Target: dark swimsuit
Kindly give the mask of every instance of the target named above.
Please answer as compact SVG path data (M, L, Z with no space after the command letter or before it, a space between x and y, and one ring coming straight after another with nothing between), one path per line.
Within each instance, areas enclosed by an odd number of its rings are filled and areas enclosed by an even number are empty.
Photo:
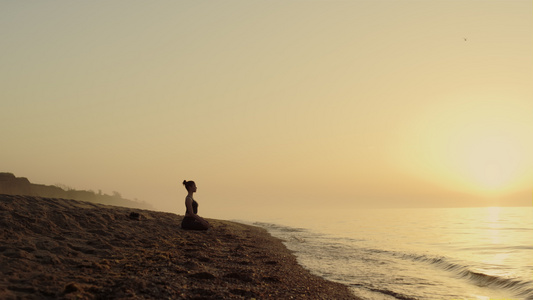
M182 229L195 230L207 230L208 228L201 223L197 221L194 217L186 216L185 216L182 221L181 225ZM198 203L193 199L192 203L193 213L196 214L198 213ZM189 213L188 208L185 214Z

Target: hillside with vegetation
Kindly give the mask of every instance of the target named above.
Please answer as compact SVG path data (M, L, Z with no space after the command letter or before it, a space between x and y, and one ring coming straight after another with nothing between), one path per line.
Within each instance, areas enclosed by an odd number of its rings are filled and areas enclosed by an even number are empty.
M97 193L90 190L76 190L63 185L47 185L31 183L27 178L21 177L17 177L11 173L0 173L0 194L13 195L35 196L49 198L59 198L76 200L118 206L145 209L154 209L149 203L133 200L125 199L117 192L115 192L111 195L104 194L100 192Z

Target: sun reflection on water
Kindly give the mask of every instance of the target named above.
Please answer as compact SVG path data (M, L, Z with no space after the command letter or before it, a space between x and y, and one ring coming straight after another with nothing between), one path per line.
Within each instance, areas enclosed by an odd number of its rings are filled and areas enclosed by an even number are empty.
M485 231L487 235L487 240L491 240L491 244L502 244L501 234L501 230L503 226L501 220L500 216L501 212L501 207L487 207L487 225L488 229Z

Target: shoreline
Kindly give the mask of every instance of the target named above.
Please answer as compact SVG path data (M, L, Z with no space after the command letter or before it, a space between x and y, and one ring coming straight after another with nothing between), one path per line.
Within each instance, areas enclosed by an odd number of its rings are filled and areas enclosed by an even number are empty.
M118 298L145 299L163 298L182 299L357 299L347 286L327 280L312 274L297 263L296 258L283 244L281 240L272 236L264 228L223 220L207 219L214 227L206 232L188 231L180 229L182 216L170 213L103 205L82 201L24 196L0 195L0 267L0 299L30 298L71 299L114 299Z

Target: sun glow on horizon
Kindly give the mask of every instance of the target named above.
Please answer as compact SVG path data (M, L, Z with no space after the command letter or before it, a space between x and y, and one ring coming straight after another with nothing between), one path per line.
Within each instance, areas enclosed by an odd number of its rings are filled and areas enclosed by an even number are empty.
M400 142L404 146L397 159L402 162L404 168L416 175L437 180L443 185L458 190L484 196L500 196L523 187L528 170L533 162L527 154L533 146L529 138L530 128L524 128L527 109L509 109L514 103L493 97L480 97L478 98L461 98L456 101L443 101L429 111L422 113L420 118L412 123L407 131L405 140Z
M464 172L464 177L470 179L473 185L477 185L481 189L488 191L498 191L506 188L516 180L519 172L520 162L522 155L517 145L517 142L508 137L488 135L486 136L479 136L472 138L470 142L463 145L464 153L459 159L458 167L462 168Z

